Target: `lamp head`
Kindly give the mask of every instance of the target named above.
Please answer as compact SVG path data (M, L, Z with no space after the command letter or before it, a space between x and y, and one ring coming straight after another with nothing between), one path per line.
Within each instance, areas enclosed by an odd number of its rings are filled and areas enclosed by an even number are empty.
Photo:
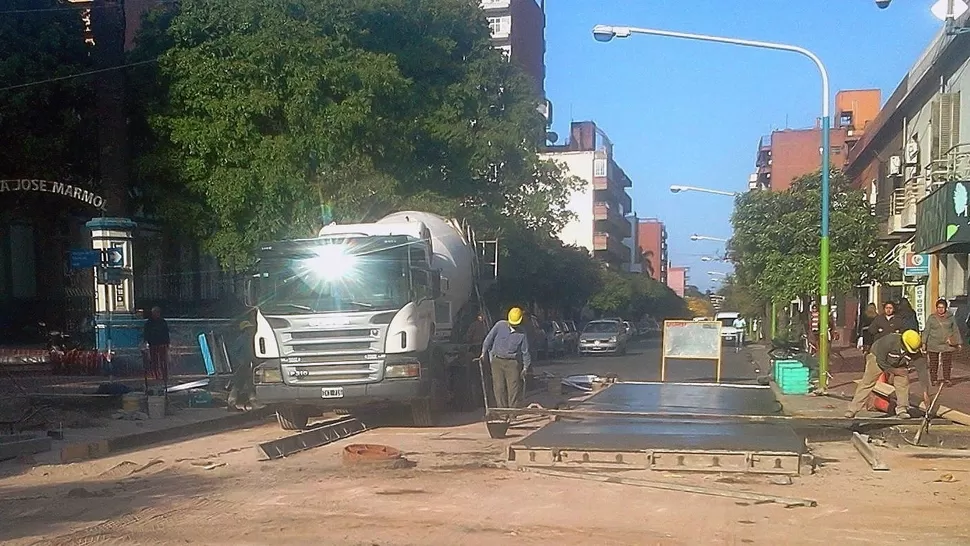
M884 9L888 8L892 0L875 0L875 2L876 6L880 9Z
M603 42L607 42L611 41L615 36L616 38L616 33L613 27L605 25L596 25L593 29L593 36L596 41Z
M617 27L606 25L596 25L593 30L594 39L600 42L608 42L615 38L625 38L631 36L631 31L629 27Z
M669 189L673 193L679 193L685 190L686 189L682 186L676 185L671 185Z
M696 241L700 240L700 236L696 234L694 234L690 236L690 240L695 241Z

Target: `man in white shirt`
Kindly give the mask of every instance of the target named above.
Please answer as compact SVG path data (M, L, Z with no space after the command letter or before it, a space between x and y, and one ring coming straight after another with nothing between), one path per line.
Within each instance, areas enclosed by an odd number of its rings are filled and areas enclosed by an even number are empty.
M736 352L740 352L740 351L744 344L744 339L746 327L747 327L745 319L740 316L734 320L732 326L737 329L736 346Z

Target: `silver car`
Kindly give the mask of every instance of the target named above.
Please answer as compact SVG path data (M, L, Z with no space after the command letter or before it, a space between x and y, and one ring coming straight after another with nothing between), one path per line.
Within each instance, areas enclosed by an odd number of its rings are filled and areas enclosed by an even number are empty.
M584 355L593 354L625 354L627 349L627 337L623 334L624 327L620 321L610 320L598 320L587 323L580 336L579 345L579 352Z

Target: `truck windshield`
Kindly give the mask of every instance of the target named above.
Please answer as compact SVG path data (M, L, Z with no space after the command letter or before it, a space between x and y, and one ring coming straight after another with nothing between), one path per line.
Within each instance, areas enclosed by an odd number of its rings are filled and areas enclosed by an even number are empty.
M268 314L296 314L399 309L410 301L411 281L406 248L393 248L357 254L346 254L341 256L304 254L261 260L260 267L261 271L258 287L260 307Z

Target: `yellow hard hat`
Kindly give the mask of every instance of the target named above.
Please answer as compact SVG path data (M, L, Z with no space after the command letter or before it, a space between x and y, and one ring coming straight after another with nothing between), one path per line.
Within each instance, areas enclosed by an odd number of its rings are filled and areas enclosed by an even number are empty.
M902 343L906 351L910 353L916 353L920 348L922 343L920 334L914 330L907 330L902 333L901 337Z
M512 307L509 311L507 320L510 325L516 326L522 323L523 317L523 310L517 307Z

